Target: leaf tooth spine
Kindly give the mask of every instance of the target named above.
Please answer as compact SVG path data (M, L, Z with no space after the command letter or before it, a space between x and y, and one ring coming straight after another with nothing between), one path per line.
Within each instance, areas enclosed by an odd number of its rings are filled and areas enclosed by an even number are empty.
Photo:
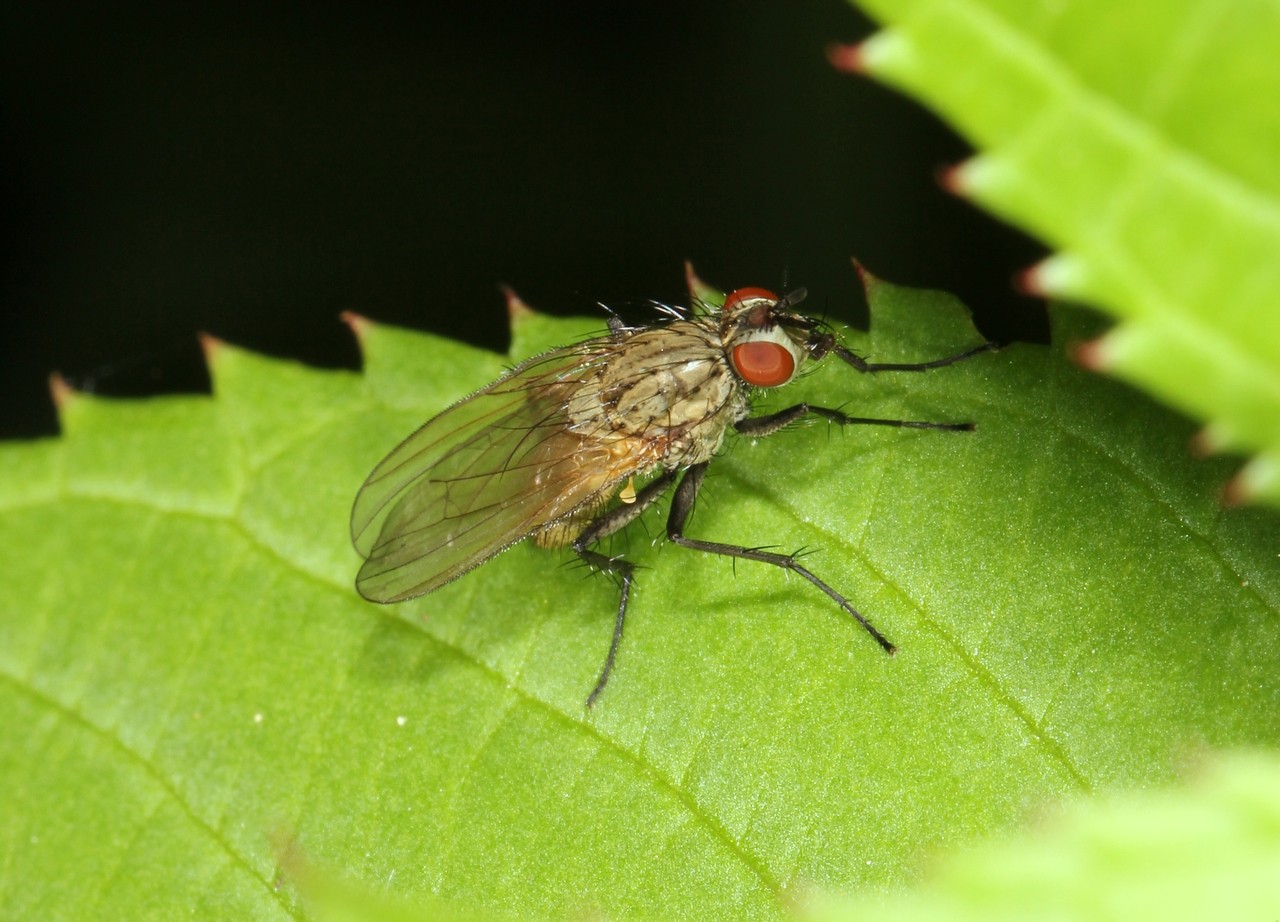
M867 298L870 298L872 292L876 285L883 280L878 276L856 257L851 257L852 264L861 285Z
M534 315L536 311L527 304L512 287L502 284L498 286L504 297L509 327L513 330L524 320Z
M1089 298L1089 273L1085 261L1072 254L1058 252L1029 267L1015 277L1015 286L1022 293L1037 297L1085 300Z
M1224 487L1222 496L1224 503L1230 506L1246 505L1257 501L1265 496L1273 498L1280 497L1280 457L1270 452L1264 452L1251 459Z
M60 372L55 371L49 375L48 384L52 401L59 414L79 396L80 392L73 387Z
M831 43L826 46L825 51L826 56L831 66L840 72L854 74L862 74L867 72L863 49L865 42L856 42L852 43Z
M356 312L349 310L343 310L339 316L341 321L348 327L355 338L362 353L365 353L365 344L367 335L374 325L372 320Z
M996 193L1012 185L1013 170L1003 159L990 152L970 157L956 164L940 168L936 174L937 181L944 190L958 197L972 199L994 198Z
M693 304L718 304L723 303L724 294L698 276L691 260L686 259L684 264L686 288Z
M1105 336L1069 345L1067 351L1069 357L1082 367L1095 372L1107 372L1115 367L1115 360L1114 351L1111 347L1111 336Z
M860 259L856 257L851 257L851 262L855 272L864 286L877 280L875 274Z
M1229 426L1221 420L1214 420L1205 426L1191 437L1188 447L1192 454L1198 457L1206 457L1222 453L1240 447L1240 443L1234 436Z
M215 377L215 368L221 353L226 349L227 345L225 341L211 334L202 331L197 334L199 344L204 357L205 364L211 378Z
M374 322L360 313L350 310L345 310L340 313L340 320L349 327L352 331L358 335L362 334Z
M893 28L885 28L860 42L849 44L837 44L827 47L827 57L832 66L845 73L864 74L891 81L907 81L911 75L920 72L919 56L914 43L904 31Z
M74 436L78 427L78 418L82 415L83 403L92 396L91 392L75 388L59 371L49 374L48 384L51 397L56 413L60 432L63 438Z

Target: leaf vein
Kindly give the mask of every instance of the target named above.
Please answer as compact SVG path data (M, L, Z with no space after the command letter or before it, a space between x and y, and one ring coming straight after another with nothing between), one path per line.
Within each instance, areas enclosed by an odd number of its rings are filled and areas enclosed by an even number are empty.
M0 675L17 693L24 694L35 703L99 740L141 771L181 812L184 816L216 846L232 864L262 886L263 891L276 903L284 914L295 919L302 918L287 902L272 881L260 874L220 831L200 816L168 778L138 752L127 745L122 739L87 719L84 715L56 698L4 670Z

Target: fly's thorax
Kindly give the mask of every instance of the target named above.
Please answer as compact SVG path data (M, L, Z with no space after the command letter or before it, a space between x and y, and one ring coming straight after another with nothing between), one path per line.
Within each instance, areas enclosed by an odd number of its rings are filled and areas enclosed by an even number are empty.
M669 467L706 461L718 450L728 427L746 414L748 407L743 387L729 366L715 324L693 320L638 331L619 341L609 357L581 378L568 403L567 409L572 429L605 441L620 439L645 445L656 463Z

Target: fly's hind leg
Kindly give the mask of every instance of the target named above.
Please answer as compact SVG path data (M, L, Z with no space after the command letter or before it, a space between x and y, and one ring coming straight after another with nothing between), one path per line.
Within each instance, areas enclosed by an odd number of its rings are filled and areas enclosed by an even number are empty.
M586 707L591 708L604 689L612 672L622 637L635 565L620 557L611 557L591 548L593 544L621 529L633 521L650 505L669 489L676 477L676 471L667 471L633 495L634 500L611 509L594 519L571 544L573 551L592 568L616 575L620 585L620 597L613 636L606 659L595 685L586 700Z
M801 564L795 555L781 554L753 548L688 538L684 536L683 531L704 477L707 468L706 462L688 467L674 494L667 524L667 537L673 542L683 547L728 557L762 562L796 573L825 593L862 626L888 654L896 653L896 647L843 596Z

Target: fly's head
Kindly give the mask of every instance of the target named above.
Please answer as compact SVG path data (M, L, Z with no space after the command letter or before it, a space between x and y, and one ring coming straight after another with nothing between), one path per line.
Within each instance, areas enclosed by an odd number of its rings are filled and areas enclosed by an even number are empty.
M728 295L720 314L720 335L724 350L738 376L749 385L759 387L778 387L792 380L806 359L820 359L835 345L835 337L822 322L792 310L807 294L802 288L781 297L763 288L738 288Z

